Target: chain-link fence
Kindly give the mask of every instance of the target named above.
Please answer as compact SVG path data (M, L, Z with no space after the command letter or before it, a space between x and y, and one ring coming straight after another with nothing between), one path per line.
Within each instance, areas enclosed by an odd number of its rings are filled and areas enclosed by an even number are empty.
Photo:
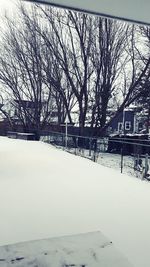
M73 135L55 132L43 132L41 135L41 140L57 147L65 150L71 153L87 158L104 166L117 169L122 173L124 173L135 176L142 179L149 179L149 171L150 149L150 140L137 139L131 138L121 138L109 137L97 138Z

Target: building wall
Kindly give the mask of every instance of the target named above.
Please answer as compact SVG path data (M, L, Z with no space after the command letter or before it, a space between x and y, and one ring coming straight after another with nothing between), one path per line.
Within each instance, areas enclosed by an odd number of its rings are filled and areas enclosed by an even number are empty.
M133 133L134 131L134 113L133 111L127 110L128 111L124 111L124 132L123 129L123 112L122 112L111 122L110 127L110 132L115 133Z

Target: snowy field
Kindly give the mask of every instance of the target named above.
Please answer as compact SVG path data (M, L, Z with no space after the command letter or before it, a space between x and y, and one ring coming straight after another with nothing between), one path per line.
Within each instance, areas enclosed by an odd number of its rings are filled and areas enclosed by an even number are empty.
M119 171L120 173L121 171L121 155L117 154L107 153L99 153L98 160L97 158L97 163L101 164L102 165L108 167L110 167ZM123 156L123 173L129 175L142 179L142 175L139 171L135 171L134 168L134 158L131 156Z
M101 144L98 144L98 148L96 153L95 154L93 150L89 151L89 149L79 148L72 147L73 143L71 138L70 140L67 149L61 145L59 144L62 144L62 136L58 136L56 133L56 136L43 136L41 137L41 141L51 144L56 147L60 149L64 150L70 153L95 161L103 166L115 169L121 172L121 155L116 153L109 153L107 152L108 148L108 144L106 140L106 142L101 140ZM122 170L123 173L129 175L129 176L133 176L140 179L143 179L143 176L142 167L139 166L139 170L135 170L134 168L135 162L135 157L130 155L123 155ZM145 166L145 159L143 156L142 161L142 165L144 169ZM150 157L148 163L150 167Z
M96 162L103 166L115 169L121 172L121 155L117 154L102 152L98 152L100 153L96 153ZM131 156L123 156L123 173L129 175L140 178L142 177L142 174L139 172L134 170L134 158ZM76 154L82 157L84 157L93 160L94 154L93 150L91 153L91 156L89 156L89 150L81 149L82 150L76 149L76 151L73 147L73 149L68 149L67 147L67 151L73 154ZM59 149L63 149L62 147L58 146Z
M126 175L121 175L118 171L105 167L86 159L72 155L41 142L35 142L16 140L0 137L0 233L0 246L25 241L43 239L53 237L71 235L90 232L100 231L111 240L117 249L124 254L135 267L146 267L150 266L150 258L149 254L150 244L150 183L133 178Z

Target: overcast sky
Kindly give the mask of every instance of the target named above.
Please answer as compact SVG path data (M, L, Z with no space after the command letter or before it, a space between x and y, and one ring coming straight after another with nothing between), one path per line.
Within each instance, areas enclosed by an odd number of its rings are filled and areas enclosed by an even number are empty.
M0 0L0 13L3 14L4 14L5 10L9 11L7 12L13 12L11 11L15 10L15 3L19 2L17 1L19 0Z
M16 16L17 6L21 0L0 0L0 26L3 26L3 17L5 14L6 11L8 13L6 14L10 17L13 17L15 19ZM27 2L22 1L28 5L31 5L31 3Z

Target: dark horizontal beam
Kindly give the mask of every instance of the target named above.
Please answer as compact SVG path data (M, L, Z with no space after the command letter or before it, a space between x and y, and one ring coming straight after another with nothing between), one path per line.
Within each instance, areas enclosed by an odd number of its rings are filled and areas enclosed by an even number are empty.
M77 11L105 17L123 20L124 21L140 24L142 24L150 26L150 0L25 0L23 1L34 2L44 4L48 4L52 6L63 8L65 8Z

